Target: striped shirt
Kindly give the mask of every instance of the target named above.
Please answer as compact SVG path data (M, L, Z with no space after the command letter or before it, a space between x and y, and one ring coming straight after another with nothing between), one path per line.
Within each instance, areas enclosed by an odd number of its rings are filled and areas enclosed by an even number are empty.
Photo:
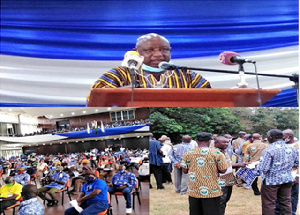
M190 70L184 71L180 69L174 70L168 70L164 72L164 73L160 75L160 81L157 81L154 75L142 69L139 73L135 73L135 79L137 83L137 88L211 88L211 84L200 75ZM116 88L126 86L131 84L131 79L129 69L126 67L116 67L109 71L99 78L91 88Z

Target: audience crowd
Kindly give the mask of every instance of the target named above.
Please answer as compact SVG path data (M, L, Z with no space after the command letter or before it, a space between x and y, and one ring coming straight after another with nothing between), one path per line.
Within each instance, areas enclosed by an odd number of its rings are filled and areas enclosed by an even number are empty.
M89 150L91 152L80 153L36 155L34 154L28 155L12 156L8 159L0 158L0 173L7 176L1 185L0 192L0 199L1 203L0 214L8 207L20 202L22 206L17 215L33 214L29 204L34 204L37 209L35 214L44 214L44 209L36 199L39 198L46 202L47 207L55 207L59 201L57 198L56 193L69 185L68 195L73 196L77 196L76 205L66 210L64 214L78 214L78 206L83 211L79 214L97 214L109 208L108 199L109 193L122 192L126 202L126 214L132 213L132 208L131 193L141 181L150 181L148 151L148 149L143 149L130 150L122 148L107 148L101 152L97 148ZM22 186L27 194L23 197ZM35 183L37 179L39 183Z

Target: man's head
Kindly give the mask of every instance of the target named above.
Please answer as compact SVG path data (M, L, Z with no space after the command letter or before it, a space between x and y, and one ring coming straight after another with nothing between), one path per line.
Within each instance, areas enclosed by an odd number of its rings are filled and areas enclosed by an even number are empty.
M223 136L219 136L215 138L215 140L214 144L216 148L222 149L226 149L228 145L228 139Z
M97 177L94 171L92 170L85 170L83 173L83 175L85 179L86 182L87 180L87 183L92 183Z
M232 140L232 136L229 134L225 134L224 136L230 143Z
M9 176L5 178L5 184L8 186L12 186L15 182L14 178L10 176Z
M37 197L37 192L38 194L37 187L36 185L28 184L26 185L24 185L22 189L22 199L25 200L26 200Z
M272 130L268 131L267 136L268 142L271 143L278 141L283 139L283 135L281 130L277 129L270 129Z
M25 172L25 168L23 164L23 167L21 164L21 166L17 168L18 175L19 174L21 174Z
M119 165L119 169L118 169L120 173L124 173L126 168L125 165Z
M242 138L246 135L246 132L242 131L241 130L238 134L239 137Z
M188 135L184 135L182 138L182 142L186 143L190 143L191 141L191 137Z
M196 137L196 140L199 146L200 145L205 147L209 147L210 141L212 139L211 134L206 132L201 132L203 133L198 133Z
M158 68L158 64L163 61L169 62L171 58L170 54L171 50L170 44L168 40L164 37L160 35L154 33L150 33L142 36L137 39L137 41L136 46L134 50L138 52L140 55L144 57L144 64L151 67Z
M258 140L260 140L262 138L260 134L256 133L255 132L252 136L253 141Z
M294 140L294 133L291 129L287 129L283 131L282 130L283 136L283 140L287 143L292 143L296 142Z

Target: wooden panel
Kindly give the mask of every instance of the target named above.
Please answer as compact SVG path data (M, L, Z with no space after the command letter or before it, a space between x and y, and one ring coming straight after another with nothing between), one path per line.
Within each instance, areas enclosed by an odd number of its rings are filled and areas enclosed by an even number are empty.
M134 94L134 100L131 104L131 89L125 88L100 88L98 89L92 89L90 100L88 104L89 107L98 106L104 107L109 106L128 107L132 106L133 107L255 107L259 106L258 97L258 89L239 88L235 89L158 89L136 88ZM266 102L279 93L280 89L265 90L267 89L261 89L260 91L262 103Z

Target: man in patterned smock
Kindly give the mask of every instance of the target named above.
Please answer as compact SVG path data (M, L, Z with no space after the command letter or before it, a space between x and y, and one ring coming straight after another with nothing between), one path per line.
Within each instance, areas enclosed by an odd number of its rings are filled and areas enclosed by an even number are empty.
M137 70L134 76L136 83L136 87L141 88L211 88L210 83L199 74L189 70L176 69L172 70L166 70L158 68L159 63L163 61L169 62L171 58L171 47L169 41L164 37L155 33L151 33L142 36L137 39L136 47L133 50L138 52L139 55L144 57L143 63L141 69ZM126 86L132 84L129 68L122 66L121 67L117 67L107 72L98 79L91 88L116 88Z
M183 155L183 158L181 164L184 172L188 174L189 180L188 184L189 206L190 215L203 214L209 215L213 215L220 214L220 197L222 194L221 186L224 186L225 182L219 178L219 173L225 173L229 165L225 158L224 154L217 149L213 148L209 148L209 144L211 139L211 134L205 132L197 134L196 139L198 144L198 148L192 149Z
M254 162L259 161L263 151L268 147L268 145L260 141L261 137L261 135L257 133L254 133L252 136L253 142L246 147L244 156L245 158L245 162L250 162L250 163ZM258 177L256 177L256 178L252 183L251 185L254 193L254 195L259 195L261 194L257 185Z
M281 130L275 129L271 129L267 134L267 139L270 144L268 148L264 150L259 163L257 170L263 173L261 190L262 208L262 214L265 215L274 214L276 202L276 198L278 198L279 203L282 214L292 214L291 195L291 191L292 185L295 179L292 175L292 169L299 166L299 154L296 148L287 146L283 140L283 135Z
M227 151L228 145L228 136L226 139L225 134L223 138L223 136L219 136L215 138L215 147L221 151L225 156L226 160L230 165L230 166L224 174L220 174L220 180L224 180L225 182L224 184L223 182L222 190L223 194L220 198L220 215L224 215L227 202L230 200L232 192L232 186L236 184L235 177L232 172L232 168L236 168L245 167L247 163L234 163L233 165L229 154Z

